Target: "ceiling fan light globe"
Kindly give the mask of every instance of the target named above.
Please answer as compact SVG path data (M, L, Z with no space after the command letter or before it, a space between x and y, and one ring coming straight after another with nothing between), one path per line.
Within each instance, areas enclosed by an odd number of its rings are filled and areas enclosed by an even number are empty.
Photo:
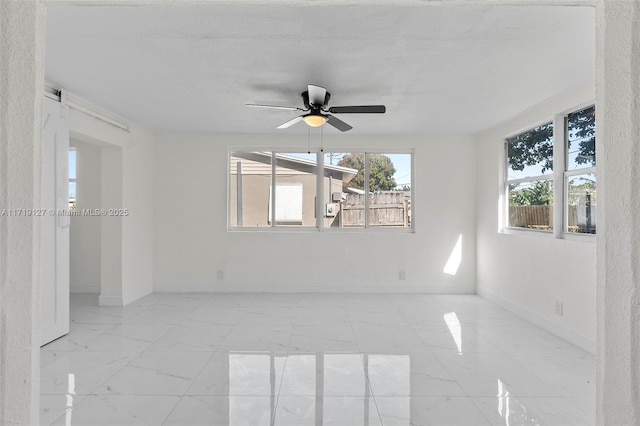
M303 119L308 126L313 127L319 127L326 123L327 120L325 116L319 115L307 115L303 117Z

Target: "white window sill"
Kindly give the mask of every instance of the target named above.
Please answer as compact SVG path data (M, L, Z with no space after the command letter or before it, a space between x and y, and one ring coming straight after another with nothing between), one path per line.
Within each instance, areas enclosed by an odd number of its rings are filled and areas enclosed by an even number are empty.
M552 231L544 231L532 229L516 228L507 227L502 229L503 230L498 233L506 235L524 236L528 237L554 239L572 241L576 241L594 244L596 243L596 234L588 234L564 232L556 236Z

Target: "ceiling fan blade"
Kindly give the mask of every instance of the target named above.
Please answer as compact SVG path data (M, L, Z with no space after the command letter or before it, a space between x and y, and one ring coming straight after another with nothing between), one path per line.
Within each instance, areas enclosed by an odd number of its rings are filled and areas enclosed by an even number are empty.
M339 130L343 132L345 132L352 129L353 127L341 120L331 115L326 115L327 119L327 123L331 125Z
M296 107L278 106L271 105L253 104L244 104L248 107L257 108L276 109L280 110L299 111L305 111L304 109Z
M325 102L326 93L327 93L326 89L322 87L313 85L308 85L308 91L309 103L316 106L324 106Z
M287 128L303 120L303 116L299 116L294 118L293 119L288 121L277 127L277 129L282 129Z
M338 106L329 108L329 112L334 113L385 113L387 108L383 105L366 105L364 106Z

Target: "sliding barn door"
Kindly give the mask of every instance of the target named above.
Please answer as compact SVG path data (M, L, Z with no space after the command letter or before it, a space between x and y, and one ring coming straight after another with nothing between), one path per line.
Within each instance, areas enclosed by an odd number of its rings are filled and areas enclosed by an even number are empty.
M66 109L61 103L45 96L44 105L43 138L41 175L41 213L41 251L40 262L41 346L69 333L69 231L70 217L64 214L69 209L68 168L69 134Z

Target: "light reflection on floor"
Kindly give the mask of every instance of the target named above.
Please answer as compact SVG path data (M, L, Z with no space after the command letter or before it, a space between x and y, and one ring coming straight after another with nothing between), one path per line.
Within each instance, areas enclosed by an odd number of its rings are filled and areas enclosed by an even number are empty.
M153 294L125 308L96 307L90 297L76 296L72 299L72 333L42 348L41 367L41 424L78 425L101 424L236 425L394 425L427 424L477 425L594 424L594 357L476 296L356 295L275 295Z

